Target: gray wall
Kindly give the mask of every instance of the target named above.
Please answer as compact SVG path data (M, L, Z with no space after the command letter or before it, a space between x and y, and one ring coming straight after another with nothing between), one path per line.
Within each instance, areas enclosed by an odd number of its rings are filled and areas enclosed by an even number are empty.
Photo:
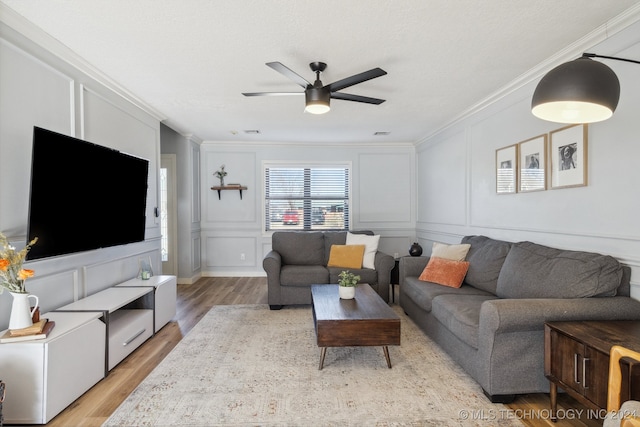
M201 241L200 216L201 212L200 199L200 148L199 143L191 138L183 136L165 125L161 125L161 148L162 154L175 154L176 158L177 228L177 246L178 250L177 269L178 283L193 283L201 276Z
M640 169L637 165L640 154L640 124L638 117L640 106L640 65L616 61L605 61L617 74L621 83L621 97L617 110L610 120L588 125L588 186L535 192L501 195L496 195L495 160L496 150L560 128L565 125L538 120L530 113L530 103L537 79L526 84L494 103L477 111L445 130L423 141L417 148L418 179L417 220L417 234L420 242L428 249L433 241L457 242L466 234L481 234L512 241L526 240L568 249L593 251L611 255L632 268L632 295L640 299L640 226L638 222L640 207ZM637 23L598 45L585 46L583 51L640 60L640 24Z
M150 171L148 184L145 241L138 243L29 262L27 267L35 270L35 277L27 281L27 290L39 297L42 313L136 276L139 259L150 257L154 267L160 267L160 228L153 211L158 204L158 171L160 159L160 131L159 120L89 76L67 60L63 61L52 53L52 46L61 47L40 33L41 41L48 45L47 49L22 36L3 18L0 30L0 229L18 249L26 244L33 126L38 126L133 154L150 160ZM12 297L6 292L0 295L0 330L8 325ZM101 227L87 217L88 228L78 228L78 233L91 233L91 227ZM77 206L51 206L52 209L75 209ZM55 177L51 177L53 192L56 186ZM91 182L86 182L87 190L91 192Z
M263 161L279 161L299 163L318 163L334 161L352 162L352 184L351 229L370 229L381 236L379 249L387 253L406 255L414 237L415 223L415 149L413 145L400 143L335 145L331 144L295 144L291 143L269 144L234 143L204 141L201 147L202 217L202 273L206 276L263 276L262 259L271 248L271 233L264 232L263 212L264 194ZM236 191L223 191L219 201L218 194L210 188L220 183L213 174L222 164L226 165L227 176L224 182L244 184L249 188L243 192L243 200Z

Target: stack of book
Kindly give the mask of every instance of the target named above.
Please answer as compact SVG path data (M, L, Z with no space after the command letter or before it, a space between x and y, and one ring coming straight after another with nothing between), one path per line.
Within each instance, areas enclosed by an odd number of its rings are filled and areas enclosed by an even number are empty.
M55 322L47 319L40 319L39 321L28 327L20 329L10 329L0 336L0 343L6 343L37 340L42 339L47 337L55 325Z

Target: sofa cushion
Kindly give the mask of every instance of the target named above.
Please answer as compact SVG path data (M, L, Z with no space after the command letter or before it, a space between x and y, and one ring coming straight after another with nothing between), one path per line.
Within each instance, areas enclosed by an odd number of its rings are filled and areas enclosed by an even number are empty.
M434 298L432 312L434 317L448 329L453 334L468 345L478 350L479 325L480 311L483 302L488 300L497 299L495 295L450 295L441 295Z
M618 261L612 257L595 253L557 249L529 242L520 242L513 245L505 261L498 279L497 288L497 295L502 298L580 298L598 296L614 296L622 278L622 268Z
M465 279L465 283L482 290L496 294L497 281L504 262L512 244L508 242L499 240L495 240L485 236L467 236L462 239L462 243L466 243L471 245L468 253L466 259L470 264Z
M437 242L433 242L432 248L431 257L435 257L452 260L459 261L464 261L470 248L471 244L461 244L451 245Z
M357 245L361 244L365 245L365 251L363 259L363 267L366 268L375 269L374 261L376 252L377 252L379 243L380 235L369 236L362 234L356 234L348 232L347 231L346 242L347 245Z
M377 270L367 269L362 269L349 269L349 271L356 275L360 275L360 279L359 283L378 284ZM329 272L329 283L337 284L339 280L339 274L346 269L335 267L328 268Z
M324 235L320 232L274 232L272 236L272 249L278 252L281 256L283 265L317 265L322 266L326 265L325 256Z
M281 286L307 286L313 284L322 284L329 283L329 271L326 267L319 265L283 265L280 274L280 282Z
M329 260L327 264L328 267L338 267L352 269L361 269L365 247L364 245L332 245Z
M464 284L459 288L453 288L444 286L430 282L421 281L416 277L406 277L402 287L401 298L409 298L424 311L431 312L433 299L438 296L448 294L459 296L460 295L474 295L493 296L492 294Z
M347 231L323 231L325 242L325 256L324 260L323 265L327 265L330 255L331 245L345 245L346 243ZM355 230L350 233L356 234L373 235L374 233L369 230Z
M419 277L419 280L431 282L450 287L459 288L463 281L469 266L469 263L465 261L459 261L432 256L427 265Z

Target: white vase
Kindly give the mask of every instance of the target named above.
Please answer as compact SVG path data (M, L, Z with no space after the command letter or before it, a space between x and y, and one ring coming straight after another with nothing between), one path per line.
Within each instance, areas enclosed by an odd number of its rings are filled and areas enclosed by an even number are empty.
M21 329L33 325L32 318L33 314L38 306L39 300L37 296L24 293L17 293L11 292L13 299L9 325L9 329ZM31 309L29 301L29 298L35 298L35 306Z
M355 287L351 287L339 286L339 295L340 299L353 299L355 296L355 292L356 288Z

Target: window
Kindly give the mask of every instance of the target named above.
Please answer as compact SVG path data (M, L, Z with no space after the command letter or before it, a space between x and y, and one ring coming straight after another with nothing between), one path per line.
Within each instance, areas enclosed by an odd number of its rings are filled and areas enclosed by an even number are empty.
M350 172L350 164L337 164L314 166L299 166L272 164L265 164L265 231L282 230L349 230Z

